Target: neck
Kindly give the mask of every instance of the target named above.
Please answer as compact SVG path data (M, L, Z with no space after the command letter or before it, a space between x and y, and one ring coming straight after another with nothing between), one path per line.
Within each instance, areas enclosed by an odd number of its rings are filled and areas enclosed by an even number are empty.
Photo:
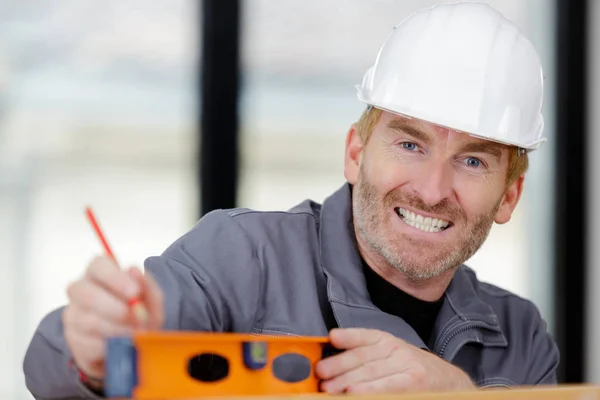
M409 278L401 271L392 266L382 255L372 249L367 245L363 245L359 234L357 236L357 241L359 252L367 265L388 282L408 294L423 301L435 301L441 298L448 287L454 275L456 268L445 271L441 275L427 279L417 280Z

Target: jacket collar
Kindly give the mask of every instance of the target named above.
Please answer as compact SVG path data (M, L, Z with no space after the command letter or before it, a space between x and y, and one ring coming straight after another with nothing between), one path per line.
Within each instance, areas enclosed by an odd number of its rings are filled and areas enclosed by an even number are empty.
M352 214L351 186L347 182L324 201L320 214L320 248L324 272L327 277L327 293L339 327L371 327L375 329L385 330L419 347L427 347L413 329L400 318L381 312L370 300L361 266L361 259L358 249L354 232ZM497 318L491 307L482 301L478 295L470 270L464 266L459 266L445 294L445 300L434 328L434 335L449 325L451 321L477 321L501 333Z

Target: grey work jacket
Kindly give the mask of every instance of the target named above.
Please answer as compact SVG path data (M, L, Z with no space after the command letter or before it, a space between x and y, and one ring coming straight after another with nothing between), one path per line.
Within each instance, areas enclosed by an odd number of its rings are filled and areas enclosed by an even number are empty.
M386 331L416 346L427 349L464 370L479 387L553 384L559 357L557 348L536 308L531 302L492 285L480 282L473 271L465 266L459 267L445 295L430 343L424 343L412 328L400 318L381 311L370 301L352 228L351 188L346 184L321 204L306 200L287 212L260 212L247 209L219 210L206 215L191 230L176 241L160 256L147 258L145 265L147 271L156 277L165 294L166 329L226 331L289 335L325 336L332 327L363 327ZM63 336L60 308L52 312L42 320L31 342L23 363L27 388L38 398L95 397L78 382L76 373L69 366L70 355Z

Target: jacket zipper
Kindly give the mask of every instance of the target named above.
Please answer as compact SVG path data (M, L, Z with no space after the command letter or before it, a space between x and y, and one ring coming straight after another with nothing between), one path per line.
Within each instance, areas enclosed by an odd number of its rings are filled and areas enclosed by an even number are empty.
M458 328L454 329L451 333L446 336L441 346L436 352L439 356L443 358L443 355L447 347L451 340L461 333L477 328L485 328L489 329L489 325L487 324L474 322L470 322Z

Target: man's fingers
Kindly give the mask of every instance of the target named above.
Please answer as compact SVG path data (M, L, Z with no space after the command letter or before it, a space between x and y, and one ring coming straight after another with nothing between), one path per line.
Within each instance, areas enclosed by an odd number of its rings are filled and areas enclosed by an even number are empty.
M147 328L154 329L161 329L164 321L163 304L163 296L162 291L153 276L148 271L145 275L137 268L134 267L129 270L129 275L139 282L142 288L140 299L145 307L148 314Z
M99 286L88 280L80 280L69 286L67 293L71 303L75 306L113 321L118 321L122 322L128 319L129 313L127 305L124 301L116 297L103 287Z
M391 375L385 376L375 380L359 382L359 383L350 385L345 389L345 393L352 394L367 394L399 392L411 390L422 390L423 388L417 383L412 381L411 377L406 374L399 373Z
M385 339L388 334L384 332L376 330L360 328L337 328L330 331L329 337L332 345L339 349L352 349L358 347L372 345L376 344Z
M122 270L113 262L107 258L103 257L97 257L90 265L86 271L86 276L97 284L125 300L129 300L138 296L141 289L138 282Z
M357 385L364 382L378 380L384 377L398 373L398 367L394 364L393 360L387 359L376 359L376 360L365 363L343 374L336 376L332 379L324 381L321 385L322 390L328 393L343 393L350 387Z
M163 293L158 284L150 272L147 272L145 276L144 299L148 307L150 315L150 324L152 328L159 329L163 327L164 321Z
M71 312L65 316L67 323L71 326L73 330L86 335L92 336L96 336L100 338L106 338L120 336L127 336L132 334L133 330L131 324L118 322L109 320L94 313L76 309L77 306L71 306L72 308ZM71 319L71 315L76 315L79 317Z
M371 361L385 359L391 353L392 349L385 346L372 345L355 348L325 359L318 362L315 369L316 374L322 379L330 379L339 375L345 374L349 371L356 369Z

